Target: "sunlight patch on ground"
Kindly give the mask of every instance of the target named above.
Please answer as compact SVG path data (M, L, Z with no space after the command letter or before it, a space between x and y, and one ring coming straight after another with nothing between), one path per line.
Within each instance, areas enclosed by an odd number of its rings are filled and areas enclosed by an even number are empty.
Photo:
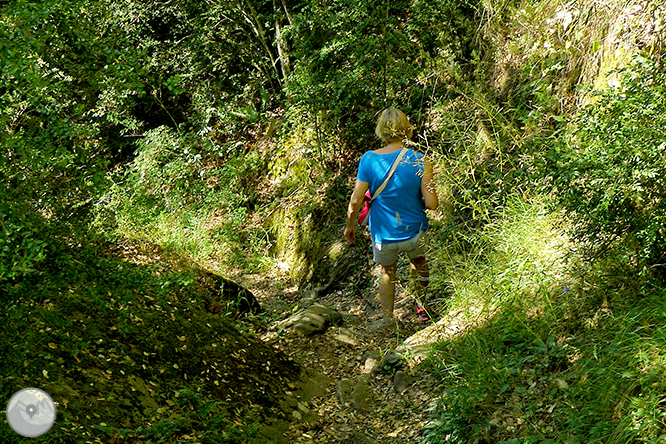
M528 306L532 316L538 316L545 304L550 304L553 296L568 290L569 281L566 259L570 246L569 241L563 230L560 214L546 212L544 202L523 202L517 201L509 204L499 220L485 228L483 239L479 244L477 258L466 262L466 268L450 268L455 271L450 276L453 293L448 305L448 313L438 321L405 340L403 346L404 352L418 362L423 361L433 344L464 334L468 329L480 327L504 309L510 309L516 304Z
M466 315L461 311L451 311L440 320L417 332L405 340L402 345L396 351L409 358L411 365L420 364L427 356L430 349L436 342L449 339L461 334L474 324L467 322Z

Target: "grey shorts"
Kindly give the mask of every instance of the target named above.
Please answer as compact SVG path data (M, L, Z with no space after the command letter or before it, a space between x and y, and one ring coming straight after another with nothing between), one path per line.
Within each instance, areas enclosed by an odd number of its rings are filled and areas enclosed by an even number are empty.
M375 263L386 266L395 264L398 256L400 252L405 252L410 259L416 259L425 256L425 248L422 241L422 236L423 232L421 232L409 240L391 243L379 244L373 243L373 259Z

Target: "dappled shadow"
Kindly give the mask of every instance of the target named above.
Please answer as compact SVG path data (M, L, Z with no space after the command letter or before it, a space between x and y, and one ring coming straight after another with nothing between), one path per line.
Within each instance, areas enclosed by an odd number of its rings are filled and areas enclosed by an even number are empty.
M528 440L536 439L540 442L616 442L613 437L622 436L621 442L632 442L661 429L660 422L650 419L666 412L661 404L641 410L638 405L650 405L650 400L661 391L654 385L655 375L643 370L661 360L664 354L659 352L650 359L641 358L645 349L655 350L662 341L664 316L658 307L664 307L658 291L632 303L627 298L633 283L620 280L589 286L589 276L574 288L556 289L542 301L523 300L500 305L495 312L473 316L460 312L439 322L439 332L433 331L430 340L437 340L427 363L439 375L446 386L446 395L440 399L436 421L428 432L440 437L449 436L464 442L509 442L513 439ZM636 417L645 422L642 428L634 428ZM633 396L632 406L625 401Z
M60 246L38 275L15 281L3 296L8 308L2 314L3 331L7 339L3 343L2 392L9 395L28 385L45 389L58 404L57 419L48 436L57 440L99 439L108 443L118 439L146 442L151 439L174 440L184 436L223 440L234 434L261 442L274 442L255 433L259 423L268 422L289 424L289 413L276 409L284 399L286 391L293 390L299 383L302 369L289 358L263 342L242 333L225 317L231 307L225 306L216 312L208 306L224 293L217 283L211 287L210 274L187 267L174 269L164 260L141 265L112 257L90 246L79 250ZM4 424L0 433L8 437L11 433Z
M349 199L351 195L353 182L351 178L355 177L355 165L348 165L342 170L335 174L330 182L326 184L324 193L312 201L307 203L307 210L295 210L301 215L293 228L295 253L303 260L305 270L299 282L299 289L338 285L353 274L355 282L364 287L363 280L370 280L368 262L366 257L370 239L359 229L359 238L355 245L348 245L343 236L343 231Z

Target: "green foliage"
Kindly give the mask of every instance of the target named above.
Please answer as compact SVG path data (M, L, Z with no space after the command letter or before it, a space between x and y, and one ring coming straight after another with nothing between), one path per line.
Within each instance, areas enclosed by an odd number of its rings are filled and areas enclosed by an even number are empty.
M566 278L567 269L565 262L567 239L563 236L559 214L547 212L548 198L536 198L531 201L524 201L522 197L513 196L507 200L506 206L499 210L496 220L477 228L471 228L464 222L448 221L448 227L435 226L435 231L431 237L434 249L430 259L434 270L447 270L444 276L433 275L432 281L439 291L446 292L447 288L455 288L456 298L448 303L450 309L475 306L484 311L492 312L515 299L519 295L530 295L539 301L544 287L565 286L559 281Z
M367 145L372 139L374 121L376 112L390 105L399 106L417 122L431 96L445 87L444 82L437 82L443 73L439 72L437 59L442 53L446 55L443 65L453 69L470 57L468 49L473 33L476 3L441 0L434 2L393 2L380 4L370 1L354 2L346 0L338 0L324 4L313 3L294 16L293 24L287 29L287 35L293 39L294 71L287 86L290 100L297 106L290 111L294 119L298 119L298 112L310 116L305 120L316 126L319 143L332 143L336 136L341 136L343 141L352 146Z
M622 254L610 256L602 264L586 265L582 258L567 249L558 215L546 212L544 203L527 205L515 200L496 222L473 234L464 228L434 237L433 270L442 269L450 270L444 281L454 290L448 308L459 315L447 321L447 325L466 325L465 331L437 343L427 364L441 378L446 389L432 413L433 421L424 431L428 442L472 443L481 441L510 443L661 442L664 438L663 373L664 309L663 288L634 279L630 267L620 268ZM443 284L435 273L433 283L437 289Z
M14 9L7 7L3 9L4 18L1 26L0 67L3 73L0 79L0 124L3 130L1 138L6 155L2 156L3 180L8 187L21 189L24 201L38 202L44 212L70 217L75 210L87 203L104 178L99 169L105 167L105 159L100 156L99 129L94 118L87 117L86 96L90 91L87 84L89 65L79 66L80 58L87 48L78 45L87 39L91 20L88 12L81 15L73 3L59 2L48 6L17 2ZM70 29L64 37L56 37L62 32L62 28Z
M4 283L32 274L41 263L47 258L49 249L49 240L44 231L45 225L19 205L0 199L0 289Z
M257 121L259 114L277 107L283 75L279 69L281 61L277 55L280 42L273 37L281 22L286 21L285 12L273 2L259 0L247 1L206 2L193 4L165 3L149 6L142 3L126 0L108 6L112 14L109 21L127 31L126 38L142 52L129 51L140 56L147 65L144 91L148 93L135 106L136 112L151 129L163 125L197 129L202 135L215 131L227 136L239 132L244 121Z
M452 92L449 97L443 99L433 107L433 131L427 135L426 139L435 155L435 161L442 166L438 173L447 187L441 191L450 206L450 216L472 225L491 223L511 196L524 191L529 174L514 161L515 152L520 148L513 138L515 128L508 122L497 104L477 93L477 97L468 97L463 90Z
M547 154L554 167L554 183L560 202L576 222L575 236L584 241L593 252L600 252L619 243L628 249L637 267L643 270L663 263L666 244L664 233L666 226L666 160L664 156L666 141L663 129L666 125L666 72L661 64L646 57L638 57L633 65L621 71L621 84L606 91L596 93L594 102L572 120L573 129L558 147Z
M544 404L555 387L550 386L551 371L566 362L566 343L559 341L557 327L553 324L559 317L566 276L564 260L564 241L557 227L557 215L546 212L544 201L525 202L514 196L495 221L471 232L469 228L458 226L431 239L435 247L431 260L434 270L450 270L445 277L433 275L434 288L455 293L446 307L474 324L481 322L480 326L436 345L429 362L435 372L441 376L447 388L433 414L433 423L427 427L425 433L429 442L467 443L479 439L496 443L522 429L515 421L515 417L529 425L542 420L548 407Z
M100 238L128 237L158 244L165 250L219 268L230 265L254 271L278 262L296 279L326 282L348 196L351 159L361 146L369 147L376 112L389 104L403 108L417 125L417 140L435 161L438 190L450 205L433 223L432 286L437 302L461 313L471 328L438 346L429 364L448 386L425 436L432 442L663 442L664 291L652 280L636 280L634 271L664 263L664 176L665 72L661 64L642 57L624 75L621 86L597 95L595 104L574 117L570 132L555 149L546 150L564 119L560 115L582 75L583 24L594 14L579 15L567 30L555 2L419 0L391 2L233 0L220 2L138 2L134 0L55 0L47 2L5 1L0 10L0 185L0 297L3 301L0 392L6 398L28 379L54 392L64 401L54 440L158 442L252 442L258 435L255 416L232 412L227 404L239 399L270 403L234 378L250 370L246 365L223 373L210 362L225 363L244 343L225 349L215 337L242 339L223 319L208 312L198 276L188 269L174 274L162 266L138 267L111 258ZM576 223L571 233L605 255L604 269L585 268L575 277L565 265L559 212L547 213L541 200L524 203L538 181L534 167L544 151L557 196ZM82 415L83 400L97 397L108 394L98 414L116 421L118 428ZM261 368L269 350L258 345L252 359L232 361ZM366 261L360 250L350 256L362 271ZM2 440L14 439L6 425L0 425ZM542 26L529 26L542 13Z
M460 1L448 0L439 0L433 1L417 0L411 2L409 6L411 15L408 25L409 38L418 41L422 51L432 56L437 56L446 59L453 58L458 64L463 65L469 63L473 58L474 47L473 43L478 26L478 21L482 3L471 0Z
M176 131L162 127L148 132L139 142L135 159L127 168L124 177L101 199L97 214L97 226L117 227L123 235L152 242L178 253L205 261L214 257L223 262L240 262L251 230L247 225L248 215L257 198L253 188L253 181L246 177L257 177L256 172L262 164L256 156L227 158L234 149L235 143L221 145L212 143L209 139L199 139L192 135L181 136Z

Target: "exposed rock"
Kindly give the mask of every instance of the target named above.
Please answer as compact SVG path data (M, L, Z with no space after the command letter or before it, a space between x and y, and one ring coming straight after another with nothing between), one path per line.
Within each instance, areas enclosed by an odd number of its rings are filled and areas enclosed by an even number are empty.
M282 398L279 404L281 410L286 413L290 414L293 419L300 422L314 422L317 418L317 414L306 405L313 397L324 395L332 381L324 375L319 373L304 372L297 386L294 386L294 391L286 392L284 398Z
M374 406L375 400L371 390L370 383L371 380L369 375L361 375L356 379L356 383L350 395L351 405L357 410L363 412L370 411Z
M338 381L336 385L336 394L338 399L340 403L343 407L349 405L350 401L350 395L354 387L354 380L345 378Z
M262 307L252 292L232 280L209 271L201 271L200 284L210 292L205 304L206 310L212 313L225 315L228 313L233 313L237 316L247 313L261 313Z
M302 422L313 422L317 419L317 415L304 404L302 402L298 402L296 406L296 410L292 410L292 417L296 420Z
M301 381L298 387L297 395L301 401L306 402L317 396L322 396L328 392L328 387L333 381L323 374L319 373L308 373L307 377L301 379Z
M354 333L350 329L342 328L338 328L335 333L334 338L338 341L346 344L351 346L355 346L359 343Z
M365 354L364 371L366 373L377 372L380 370L376 370L382 358L380 353L376 351L371 351Z
M373 350L366 353L363 358L364 360L364 365L363 367L364 373L373 373L390 372L402 366L403 362L401 356L395 352L390 352L385 355Z
M306 291L306 295L305 299L310 299L315 300L324 296L339 288L349 275L356 271L359 267L358 265L365 254L365 249L353 247L345 243L343 245L343 252L335 260L333 264L328 270L328 279L324 285Z
M371 379L370 375L365 374L353 379L343 379L337 382L336 392L338 399L343 407L353 407L356 411L367 412L373 408L375 401L370 385Z
M300 310L285 320L278 323L274 328L281 328L290 329L296 333L305 336L324 333L330 325L339 325L342 321L342 316L337 310L320 304L315 304L307 308Z
M400 394L406 391L410 386L416 382L417 378L403 371L397 371L394 376L394 388L396 392Z
M460 335L463 330L459 324L452 321L456 314L452 312L446 317L441 319L435 323L430 325L424 329L420 330L405 340L401 346L396 349L398 353L410 355L414 361L419 362L425 359L430 349L435 342Z
M374 321L368 325L367 329L368 333L377 333L383 331L392 332L396 330L397 326L397 321L394 319L385 319L383 318L378 320Z

